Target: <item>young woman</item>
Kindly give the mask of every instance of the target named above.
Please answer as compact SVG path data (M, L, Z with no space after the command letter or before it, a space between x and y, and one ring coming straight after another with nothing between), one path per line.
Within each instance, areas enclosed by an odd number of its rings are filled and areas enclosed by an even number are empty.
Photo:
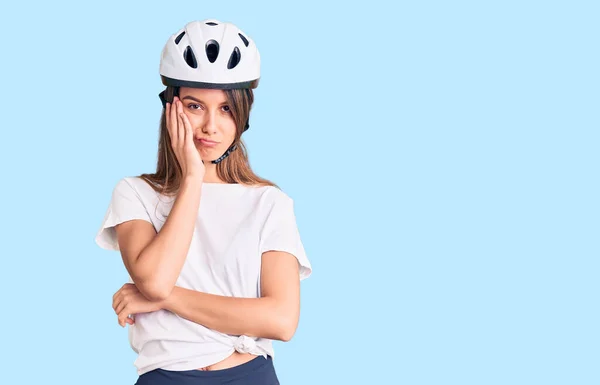
M122 327L129 323L129 343L138 356L135 363L139 377L136 384L279 384L272 362L273 355L272 340L290 341L299 321L300 281L310 275L312 270L298 232L292 199L272 183L259 177L251 170L241 135L247 128L254 92L260 78L260 57L254 41L235 26L215 20L192 21L168 39L162 53L159 73L166 89L159 95L163 104L156 173L120 179L112 192L112 198L96 240L100 247L119 251L131 279L113 295L113 306Z

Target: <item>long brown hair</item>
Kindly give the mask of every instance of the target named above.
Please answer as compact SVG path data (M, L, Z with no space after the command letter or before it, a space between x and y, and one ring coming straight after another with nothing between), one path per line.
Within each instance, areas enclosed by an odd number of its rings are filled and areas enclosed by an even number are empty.
M272 182L256 175L251 169L246 148L241 136L249 116L254 98L252 89L235 89L231 90L224 90L236 127L236 135L233 143L237 143L237 148L229 154L226 158L216 165L217 176L227 183L234 183L263 186L278 186ZM156 173L145 173L138 176L143 179L156 191L165 195L172 195L177 193L183 177L181 169L172 147L169 134L166 125L166 112L163 107L160 122L160 127ZM168 86L165 91L165 98L167 102L171 103L179 90L175 87Z

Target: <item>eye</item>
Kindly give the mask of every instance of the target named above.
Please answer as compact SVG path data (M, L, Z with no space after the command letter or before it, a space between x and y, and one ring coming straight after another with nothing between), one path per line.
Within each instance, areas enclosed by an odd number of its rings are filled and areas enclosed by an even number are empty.
M226 105L222 107L224 109L222 110L228 113L231 113L231 110L229 106L227 105Z
M188 108L194 110L196 110L200 108L200 105L198 104L188 104ZM197 106L197 108L192 108L192 106Z

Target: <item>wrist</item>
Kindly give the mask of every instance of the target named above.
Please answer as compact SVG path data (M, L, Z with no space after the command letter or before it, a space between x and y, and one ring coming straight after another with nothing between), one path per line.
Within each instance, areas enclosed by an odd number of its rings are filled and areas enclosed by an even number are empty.
M189 173L185 174L182 180L182 184L187 185L191 185L196 186L201 185L204 179L204 175L205 174L196 172L194 173Z

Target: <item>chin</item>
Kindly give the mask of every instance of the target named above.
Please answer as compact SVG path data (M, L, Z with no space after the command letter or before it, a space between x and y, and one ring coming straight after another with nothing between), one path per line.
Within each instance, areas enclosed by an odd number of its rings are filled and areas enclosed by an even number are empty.
M202 160L206 162L211 161L217 158L218 149L216 148L206 148L202 147L198 149Z

